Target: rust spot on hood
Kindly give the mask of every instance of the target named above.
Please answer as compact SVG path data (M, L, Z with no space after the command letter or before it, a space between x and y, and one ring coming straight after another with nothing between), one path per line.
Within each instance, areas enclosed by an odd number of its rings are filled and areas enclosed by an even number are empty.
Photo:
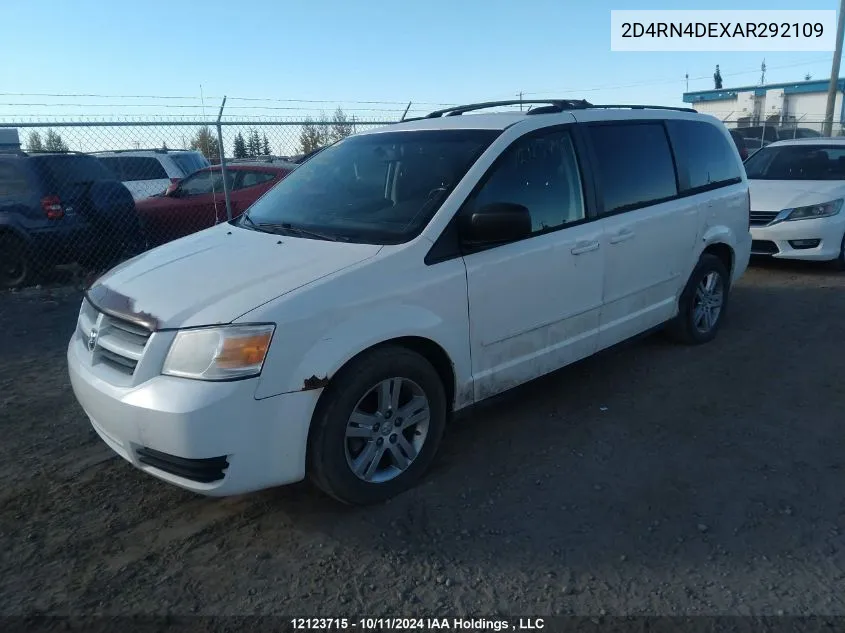
M161 326L161 320L149 313L137 310L135 306L136 300L120 293L103 284L97 284L85 291L85 296L92 305L106 314L132 322L151 331L159 330Z
M329 381L328 377L317 377L316 375L312 375L312 376L304 381L302 391L314 390L322 388L328 385Z

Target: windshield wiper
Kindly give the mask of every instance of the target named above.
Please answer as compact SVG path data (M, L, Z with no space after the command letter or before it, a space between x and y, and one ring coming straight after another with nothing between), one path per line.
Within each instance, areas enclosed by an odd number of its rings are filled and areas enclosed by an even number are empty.
M260 225L256 223L251 219L247 213L243 213L240 217L240 224L247 224L255 230L262 232L272 232L265 229Z
M341 241L348 241L348 238L336 235L327 234L298 226L285 222L283 223L260 223L255 226L259 228L265 228L271 230L280 230L303 236L311 237L334 242Z

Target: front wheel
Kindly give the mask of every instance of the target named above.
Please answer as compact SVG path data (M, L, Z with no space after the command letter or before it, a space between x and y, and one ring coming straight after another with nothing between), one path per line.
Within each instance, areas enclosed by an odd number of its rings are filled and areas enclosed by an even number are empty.
M375 349L355 359L334 377L323 395L313 420L309 439L308 456L309 475L313 482L326 493L345 503L361 505L381 502L412 487L433 461L445 427L447 404L444 387L437 372L423 356L405 348L392 346Z
M16 289L24 287L33 281L36 270L36 263L33 258L31 252L23 241L12 235L1 235L0 240L0 289Z
M720 259L714 255L703 254L688 281L679 301L679 314L668 324L667 331L672 338L679 342L690 345L706 343L715 337L721 325L729 297L730 283L729 273Z
M844 236L840 247L840 251L839 256L833 261L834 269L841 271L845 271L845 236Z

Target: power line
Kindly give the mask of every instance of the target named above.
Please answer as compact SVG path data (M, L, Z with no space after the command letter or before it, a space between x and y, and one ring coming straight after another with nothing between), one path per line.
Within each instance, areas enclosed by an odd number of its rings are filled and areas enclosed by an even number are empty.
M140 99L185 100L202 101L202 97L194 96L154 95L113 95L89 93L28 93L0 92L0 96L11 97L40 97L63 98L93 98L116 99ZM244 97L229 97L230 101L276 102L283 103L308 103L331 104L382 105L405 105L407 101L345 100L313 99L295 99ZM424 102L414 101L419 105L449 106L455 104L435 102ZM208 99L220 99L223 97L209 96Z
M549 90L529 92L523 94L528 95L559 94L562 92L590 92L659 85L671 84L683 81L683 79L673 78L672 79L645 81L628 84L616 85L610 85L587 88L569 88L564 91L558 90ZM830 56L825 56L824 58L820 58L776 66L768 66L767 70L788 68L827 61ZM731 73L723 73L723 76L736 76L750 74L759 72L759 68L755 68L747 70L738 71ZM711 78L709 75L694 77L689 77L689 80L701 80Z

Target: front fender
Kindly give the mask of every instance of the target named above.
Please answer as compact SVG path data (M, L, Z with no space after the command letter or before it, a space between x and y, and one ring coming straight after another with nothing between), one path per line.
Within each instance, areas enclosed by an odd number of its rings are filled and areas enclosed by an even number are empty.
M459 328L445 322L443 318L423 307L407 304L399 304L391 306L381 306L377 312L365 311L327 328L317 338L307 337L315 341L310 347L289 355L279 352L286 358L269 359L263 371L256 397L262 398L284 393L321 389L350 360L361 352L381 343L401 337L422 337L437 344L446 351L453 363L461 356ZM455 375L459 375L459 369L455 367ZM282 340L285 332L280 332Z

